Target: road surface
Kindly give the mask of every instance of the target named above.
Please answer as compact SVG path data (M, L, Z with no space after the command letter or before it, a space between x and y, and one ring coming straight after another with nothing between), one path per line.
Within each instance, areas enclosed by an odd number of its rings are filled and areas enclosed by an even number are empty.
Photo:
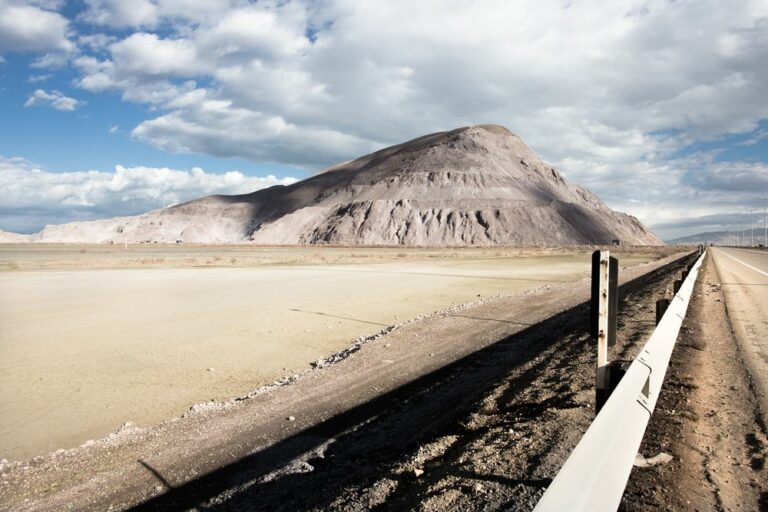
M712 252L724 294L728 315L748 365L761 402L763 411L768 411L768 251L756 249L728 248L714 248Z

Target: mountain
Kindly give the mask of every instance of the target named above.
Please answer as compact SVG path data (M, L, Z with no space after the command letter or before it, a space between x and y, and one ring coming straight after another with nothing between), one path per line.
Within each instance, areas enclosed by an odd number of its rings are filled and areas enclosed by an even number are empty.
M710 242L720 243L727 239L731 234L727 232L719 231L717 232L706 232L689 235L667 240L665 240L665 243L671 245L695 245L704 243L706 244Z
M674 245L688 245L707 244L712 243L720 245L749 245L753 243L756 245L764 243L763 230L761 226L752 232L749 229L735 232L727 231L704 232L681 237L666 241L667 244Z
M427 135L333 167L291 186L276 186L240 196L210 196L136 216L47 226L32 238L45 242L134 242L235 243L249 242L265 245L311 244L447 246L489 245L547 245L610 244L615 238L628 245L655 245L663 243L632 216L612 211L590 191L567 182L554 168L541 161L518 137L499 125L481 125Z

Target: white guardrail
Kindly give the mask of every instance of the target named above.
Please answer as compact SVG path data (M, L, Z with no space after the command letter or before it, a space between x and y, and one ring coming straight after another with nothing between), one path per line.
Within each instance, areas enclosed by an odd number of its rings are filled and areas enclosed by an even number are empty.
M534 512L591 511L617 511L648 423L657 401L676 340L690 300L699 269L705 256L706 250L695 263L659 323L641 352L628 369L616 388L556 476L536 506Z

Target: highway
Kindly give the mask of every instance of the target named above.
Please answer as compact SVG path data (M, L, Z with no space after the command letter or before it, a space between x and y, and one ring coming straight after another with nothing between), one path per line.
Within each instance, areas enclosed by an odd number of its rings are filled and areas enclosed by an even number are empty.
M768 411L768 251L749 248L713 248L711 251L720 279L730 320L744 357L747 363L764 411Z

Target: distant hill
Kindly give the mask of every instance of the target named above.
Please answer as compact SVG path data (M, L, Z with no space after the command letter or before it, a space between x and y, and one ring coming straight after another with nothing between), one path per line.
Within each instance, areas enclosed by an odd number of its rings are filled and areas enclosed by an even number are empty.
M743 244L747 244L751 243L750 231L743 233L735 239L733 233L728 231L717 231L713 232L707 232L666 240L665 243L672 245L692 245L713 243L718 245ZM754 236L754 244L757 245L763 242L763 233L762 228L759 232L755 229Z
M40 233L28 236L32 241L110 243L115 242L253 243L267 245L293 245L298 244L452 246L484 245L541 246L594 244L609 244L615 239L626 245L658 245L663 243L634 217L610 209L588 189L567 182L554 168L543 162L515 135L502 126L481 125L427 135L330 168L324 172L289 186L277 186L238 196L210 196L137 216L46 226Z

